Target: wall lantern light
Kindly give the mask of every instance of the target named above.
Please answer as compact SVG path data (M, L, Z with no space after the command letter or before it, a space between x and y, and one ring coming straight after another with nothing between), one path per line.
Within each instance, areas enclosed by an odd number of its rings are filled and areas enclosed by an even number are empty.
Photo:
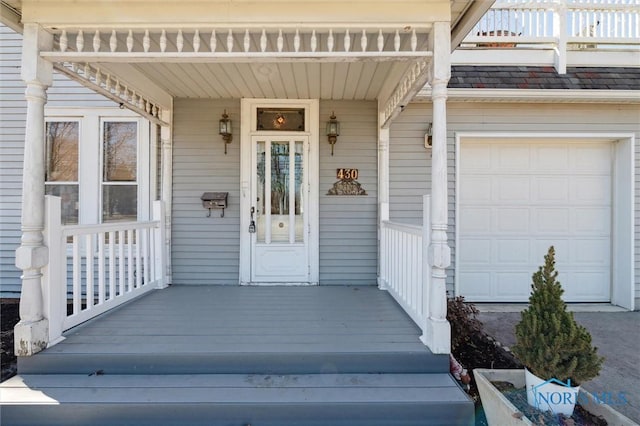
M424 145L426 149L431 149L432 147L432 123L429 123L424 138Z
M232 140L232 123L225 109L222 117L219 121L219 134L221 135L224 142L225 152L224 150L225 156L227 153L227 146Z
M326 133L328 137L328 140L331 146L331 154L333 157L334 150L334 146L340 133L340 124L337 120L333 111L330 119L327 123L326 128Z

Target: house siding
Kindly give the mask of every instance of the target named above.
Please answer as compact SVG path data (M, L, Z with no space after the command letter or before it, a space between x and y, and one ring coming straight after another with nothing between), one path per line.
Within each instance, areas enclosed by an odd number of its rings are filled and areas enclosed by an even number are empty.
M20 235L22 174L26 111L25 86L20 77L20 70L22 43L22 36L4 25L0 25L0 236L0 294L4 297L19 297L21 284L20 279L21 271L15 267L15 251L20 243ZM54 76L54 82L47 92L48 98L47 106L114 107L114 103L56 72Z
M228 147L228 155L224 155L224 146L217 133L215 117L220 117L225 109L235 122L239 124L240 100L203 100L177 99L174 103L174 115L172 261L174 284L235 284L239 283L240 187L240 143L236 138ZM341 133L333 157L324 137L320 138L319 160L320 178L320 248L320 283L326 285L355 284L376 284L377 256L377 135L376 102L320 102L320 122L322 128L333 111L341 122ZM367 192L367 196L331 196L325 195L336 180L336 171L338 167L359 168L359 181ZM215 212L208 218L199 197L206 191L229 191L228 207L223 219ZM318 129L323 136L323 129Z
M448 102L448 112L447 142L449 179L449 240L455 258L455 132L531 132L532 137L538 132L634 133L637 140L640 136L640 107L635 105L555 104L463 103ZM392 220L408 223L420 223L422 213L421 196L430 191L430 165L429 152L423 147L423 137L428 125L432 120L431 103L411 103L393 124L391 130L390 159L390 216ZM636 309L640 308L640 148L636 140L635 147L635 202L634 206L635 224L634 232L635 252L635 289ZM447 272L448 291L452 292L455 279L453 265Z

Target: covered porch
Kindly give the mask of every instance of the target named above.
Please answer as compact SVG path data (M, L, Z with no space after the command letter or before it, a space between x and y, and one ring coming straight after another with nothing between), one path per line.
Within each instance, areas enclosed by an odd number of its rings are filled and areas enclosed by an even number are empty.
M433 424L458 425L472 423L473 405L449 374L448 354L434 354L418 340L421 331L388 294L370 286L263 287L219 286L175 286L151 292L65 333L66 340L33 356L19 358L19 375L1 384L2 420L14 425L27 424L69 425L78 424L262 424L411 425Z

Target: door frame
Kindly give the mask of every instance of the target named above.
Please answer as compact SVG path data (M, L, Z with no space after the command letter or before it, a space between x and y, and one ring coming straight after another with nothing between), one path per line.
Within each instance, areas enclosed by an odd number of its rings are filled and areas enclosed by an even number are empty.
M274 108L305 108L306 112L304 132L295 133L309 137L308 168L309 193L308 200L308 216L309 230L308 241L309 285L317 285L319 281L319 129L319 103L317 99L294 100L286 99L251 99L243 98L241 100L240 151L240 224L239 281L240 285L250 285L252 261L251 235L248 231L250 221L252 162L252 136L263 134L284 134L284 132L259 132L255 130L257 117L254 112L257 107Z

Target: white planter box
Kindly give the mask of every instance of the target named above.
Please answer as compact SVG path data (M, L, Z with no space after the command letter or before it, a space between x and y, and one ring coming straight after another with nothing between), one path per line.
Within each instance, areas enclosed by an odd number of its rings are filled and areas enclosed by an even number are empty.
M510 382L517 388L525 387L525 374L524 369L475 369L473 372L487 419L490 426L534 426L504 395L491 384L492 381L499 381ZM580 402L588 399L590 403L582 406L586 410L595 415L602 416L610 425L623 426L639 426L639 425L605 404L598 403L593 395L581 389L579 396Z

